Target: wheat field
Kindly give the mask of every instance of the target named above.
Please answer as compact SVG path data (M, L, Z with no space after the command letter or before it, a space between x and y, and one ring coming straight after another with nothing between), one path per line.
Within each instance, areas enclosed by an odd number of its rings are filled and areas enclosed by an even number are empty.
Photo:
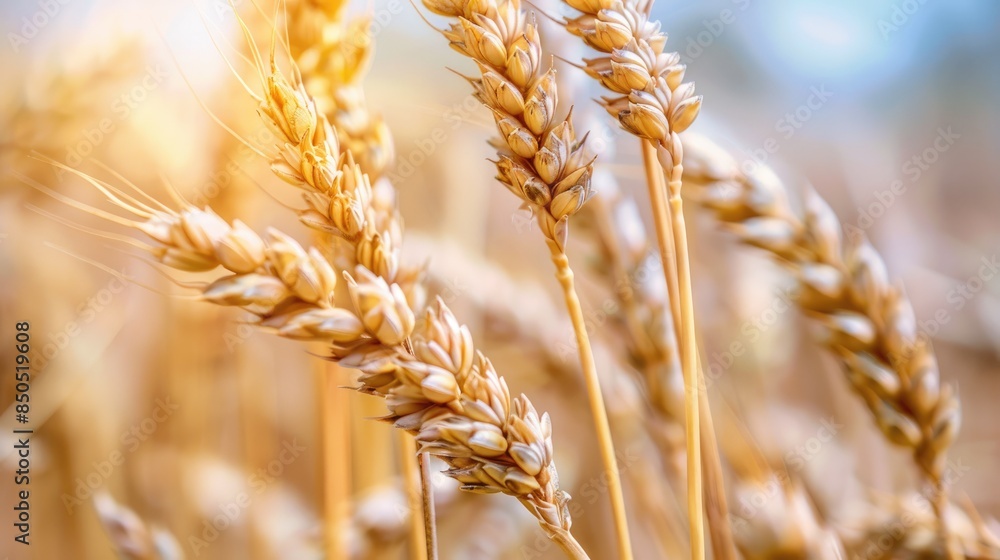
M519 559L1000 559L1000 424L1000 299L996 177L1000 176L1000 8L989 2L851 1L454 0L218 0L127 2L120 0L41 0L0 5L7 41L0 54L8 78L0 89L0 333L4 520L0 555L16 559Z

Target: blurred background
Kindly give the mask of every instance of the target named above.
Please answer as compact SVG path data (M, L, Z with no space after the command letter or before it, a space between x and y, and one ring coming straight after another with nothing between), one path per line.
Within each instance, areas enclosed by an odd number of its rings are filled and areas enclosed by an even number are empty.
M62 221L114 229L32 188L33 184L109 210L106 201L74 174L41 161L43 156L110 181L128 180L164 201L168 182L192 201L261 230L272 225L306 241L309 235L279 203L300 203L255 154L216 123L209 112L256 146L271 147L251 101L219 52L226 54L252 87L260 87L238 54L246 51L231 4L223 0L193 1L42 0L0 4L5 40L0 57L7 78L0 87L0 334L10 341L16 321L30 321L34 360L31 390L31 547L14 544L8 504L14 503L13 381L1 382L4 527L0 553L11 558L115 558L124 543L154 539L161 554L134 558L323 558L323 526L334 526L351 558L406 558L406 504L397 434L375 421L382 403L344 389L330 394L324 375L350 386L350 372L329 372L299 344L253 331L246 314L201 304L114 240L84 234ZM944 380L956 385L963 405L963 427L952 452L955 500L970 499L985 517L1000 515L997 398L1000 394L1000 281L982 274L1000 255L997 216L1000 200L1000 6L997 2L694 0L657 3L653 10L706 100L692 132L709 136L746 162L772 166L795 194L809 184L828 200L846 227L865 231L913 302L921 330L932 337ZM461 74L475 71L403 0L352 3L350 13L370 16L376 51L365 85L369 106L392 130L396 160L386 175L396 186L407 229L404 255L410 263L429 262L432 288L449 302L512 387L552 414L562 485L583 505L573 529L594 558L611 557L612 536L582 389L566 352L572 340L541 239L513 198L492 179L492 117L474 101ZM691 206L696 306L705 364L724 363L710 393L721 432L735 427L774 464L799 456L807 465L798 475L822 521L846 535L868 521L873 496L902 496L915 488L916 475L907 454L888 446L830 358L812 342L807 322L796 312L782 314L750 342L744 326L758 323L792 284L785 273L761 254L740 246ZM452 480L437 480L442 558L558 558L526 512L503 496L459 496ZM651 444L630 413L642 400L628 374L636 368L609 352L602 362L618 442L634 475L625 482L641 559L666 556L656 534L683 535L683 478L668 480L652 505L641 485ZM562 96L596 140L601 176L635 202L625 220L650 223L638 146L590 101L601 94L569 63L592 55L540 15L546 48L558 57ZM614 349L617 322L604 320L610 290L601 281L595 250L583 241L573 247L596 340ZM323 517L324 464L342 483L343 509ZM266 18L247 0L234 2L263 45L270 40ZM320 402L334 403L348 420L336 434L320 433ZM668 530L642 522L647 507L676 522ZM537 2L535 8L556 19L572 14L560 3ZM734 341L750 350L730 363L724 354ZM814 436L833 424L836 432L813 449ZM657 301L657 273L649 275L650 298ZM756 507L733 496L733 512ZM4 364L15 359L6 341L0 350Z

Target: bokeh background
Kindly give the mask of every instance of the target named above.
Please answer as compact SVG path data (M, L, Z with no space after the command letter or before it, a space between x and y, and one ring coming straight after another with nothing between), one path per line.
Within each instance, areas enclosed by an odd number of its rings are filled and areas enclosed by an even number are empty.
M321 558L323 466L336 469L353 501L335 516L355 559L404 557L406 516L397 435L374 421L381 403L346 390L329 393L320 378L329 373L298 344L253 331L240 313L203 305L137 258L121 242L81 233L61 221L115 229L44 194L31 184L107 209L99 194L79 179L40 160L43 156L113 181L118 174L165 201L164 181L229 219L238 217L259 230L273 225L307 240L308 235L279 203L296 204L295 194L273 177L264 162L223 130L208 111L256 144L267 136L220 51L249 79L233 9L226 1L51 0L2 3L0 105L0 334L11 341L15 321L29 320L36 357L32 386L32 547L12 544L13 458L13 381L0 382L3 408L2 555L13 558L115 558L114 537L97 513L135 531L138 522L171 533L186 558ZM692 132L709 136L747 161L772 165L795 193L809 184L829 201L845 225L864 230L908 292L923 330L932 336L944 379L956 385L963 404L963 428L950 456L963 473L954 486L955 497L967 496L985 516L1000 516L997 399L1000 395L1000 280L978 274L1000 255L1000 157L1000 3L985 1L689 0L657 3L654 9L706 101ZM376 53L366 84L369 104L391 126L397 154L392 177L407 226L407 259L430 263L436 285L511 383L552 414L563 486L585 504L573 530L597 559L612 543L582 389L574 382L572 361L540 359L532 349L571 341L541 240L510 195L491 178L491 117L475 103L459 73L474 70L402 0L353 3L351 13L372 15ZM780 462L808 442L827 418L844 427L810 456L801 478L830 523L850 527L873 494L905 493L917 480L906 454L887 446L829 358L812 342L807 321L784 312L718 380L712 398L725 426L742 425L764 454ZM692 215L696 303L706 364L724 353L790 284L782 269L718 231L708 216ZM527 514L501 497L457 496L452 482L438 481L443 558L557 558L555 551L538 549L540 534ZM570 64L557 60L563 91L605 145L599 164L636 203L636 219L649 220L637 146L589 101L599 95ZM253 497L227 528L197 551L190 542L243 491ZM633 386L613 380L629 366L608 365L612 416L626 418L637 402ZM325 456L319 417L320 402L336 404L350 420L330 440L341 446ZM549 51L571 62L588 54L540 15ZM607 293L584 273L581 279L589 317L597 317ZM615 427L641 467L646 444L623 419ZM247 0L234 5L267 43L265 18ZM658 558L653 529L633 520L644 558ZM683 494L657 497L675 518L683 518ZM640 517L643 488L628 482L634 517ZM560 3L536 2L537 9L557 18L569 13ZM8 364L14 356L5 341L0 354ZM351 385L350 373L340 371L337 385ZM598 324L595 337L616 339Z

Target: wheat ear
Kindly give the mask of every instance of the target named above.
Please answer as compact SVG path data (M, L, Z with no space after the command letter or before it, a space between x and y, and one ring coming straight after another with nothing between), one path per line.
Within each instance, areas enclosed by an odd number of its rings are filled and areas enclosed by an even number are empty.
M301 74L304 86L333 127L342 146L353 154L358 164L374 183L382 177L394 160L395 154L390 129L379 114L370 111L362 84L370 65L374 49L374 40L370 32L371 16L359 16L347 21L344 14L346 3L339 0L299 0L287 9L289 20L295 31L288 34L291 53Z
M572 558L587 558L569 533L568 495L559 490L552 456L551 425L547 414L538 414L525 395L512 398L504 380L497 375L490 361L473 347L470 333L439 299L419 323L398 284L390 283L361 265L345 275L350 306L336 306L337 276L327 259L314 248L306 249L283 233L270 228L266 240L238 221L228 224L211 211L193 208L144 210L113 196L115 203L145 219L134 221L89 208L95 214L145 233L157 242L143 248L167 267L196 273L222 267L231 274L197 287L204 301L242 308L258 316L260 326L288 339L325 341L332 344L332 359L362 372L359 391L384 397L390 414L382 419L416 436L420 450L442 458L451 468L445 473L461 482L465 490L483 493L504 493L516 497L536 517L549 536L574 553Z
M509 488L538 518L546 532L572 555L578 557L583 551L569 533L569 518L564 506L568 498L559 491L546 465L551 465L551 432L546 415L539 418L524 396L514 402L514 411L480 417L474 414L466 417L447 415L420 432L421 451L447 457L450 444L473 445L471 457L466 450L452 456L450 473L464 482L467 489L494 492L509 481L513 488ZM307 123L324 121L300 86L297 91L282 82L272 63L269 94L262 102L262 115L287 137L282 159L273 163L277 172L292 183L313 191L311 216L320 221L304 220L319 230L332 228L351 243L350 234L355 235L356 258L362 266L369 259L381 278L391 280L398 270L398 240L392 247L382 243L377 226L400 237L402 227L393 210L378 205L357 186L367 184L367 177L357 167L343 175L362 179L348 196L349 202L338 204L338 188L322 183L328 175L311 162L310 154L324 155L338 151L329 135L324 135L321 142L306 142L310 134L298 134L296 127L302 125L301 115L308 114ZM432 326L435 334L444 335L444 325L452 327L448 344L437 344L437 348L454 348L450 362L454 383L463 384L471 376L471 337L456 333L457 324L439 299L437 314L429 310L425 323ZM362 345L333 356L369 375L361 380L385 382L386 354L380 346ZM410 370L415 382L423 380L433 383L443 375L430 369L418 367ZM405 425L417 411L404 399L402 410L389 418ZM480 375L490 378L492 367L486 359L479 355ZM395 343L421 350L420 342L404 337ZM467 362L457 363L460 342L468 346ZM396 387L391 383L382 389L370 386L365 390L384 393ZM396 330L392 322L375 319L379 329L389 327ZM510 435L511 455L504 456L508 441L501 435ZM519 421L508 426L504 425L508 414ZM483 425L488 419L501 430L490 429ZM490 461L492 457L504 457L510 463ZM483 388L469 387L480 396ZM328 205L316 206L317 197ZM372 201L369 208L364 208L365 201Z
M694 96L694 83L682 83L684 71L677 53L663 54L667 36L659 32L659 24L648 19L652 1L623 2L616 0L564 0L568 5L582 12L581 16L565 21L566 28L606 56L586 61L586 71L615 95L603 98L603 106L629 132L641 139L658 241L663 258L665 279L672 292L678 294L679 303L677 307L682 369L685 378L688 473L688 500L693 558L703 559L705 554L704 542L700 418L700 409L707 405L697 361L697 349L688 248L681 192L683 169L683 146L679 136L695 119L701 107L701 96ZM676 277L671 274L671 256L676 257ZM664 173L668 178L666 190L663 185ZM662 169L656 169L656 160Z
M572 558L588 558L569 531L568 495L559 490L553 455L549 415L539 414L524 394L514 398L487 358L475 350L468 328L460 324L440 298L417 324L415 311L399 283L398 245L381 241L402 232L396 212L372 198L371 185L348 153L335 157L338 151L332 129L299 85L294 87L275 69L265 77L267 97L261 100L261 116L287 138L271 166L279 176L307 191L307 201L325 200L327 204L304 212L303 222L334 234L353 247L356 264L344 271L350 305L336 305L337 275L327 258L314 248L307 249L276 229L269 229L266 240L237 220L230 225L210 210L184 205L177 211L162 205L151 207L80 173L117 205L134 215L131 219L104 212L51 193L68 204L144 233L155 241L154 246L132 241L167 267L194 272L225 268L230 274L198 288L204 300L221 305L238 306L259 316L259 325L287 338L330 342L332 359L361 371L359 391L384 397L390 413L383 420L414 435L421 450L439 457L451 467L445 474L461 482L465 490L483 493L504 493L515 497L534 515L547 535L562 546Z
M885 436L892 442L910 449L917 466L934 488L934 506L951 559L959 557L946 526L947 494L945 484L946 453L960 426L960 404L950 385L942 385L936 359L930 344L918 335L912 307L901 288L891 283L884 262L868 241L860 236L844 240L838 219L828 205L812 189L806 192L804 221L797 218L788 204L784 186L769 168L758 166L744 174L734 157L704 139L690 138L688 156L689 182L696 185L692 199L714 212L715 217L744 242L770 252L793 271L801 288L795 303L823 327L823 341L840 360L853 390L862 398Z
M442 32L455 50L475 61L479 68L479 77L470 80L477 98L493 112L501 138L492 142L498 150L497 178L535 213L546 240L574 329L590 407L594 419L602 461L609 480L608 487L620 557L624 560L632 558L624 500L611 431L581 305L575 288L574 274L565 251L569 218L579 210L591 195L592 161L576 136L570 115L560 122L557 118L558 98L554 69L542 70L543 54L537 28L518 0L424 0L424 5L433 12L458 20Z

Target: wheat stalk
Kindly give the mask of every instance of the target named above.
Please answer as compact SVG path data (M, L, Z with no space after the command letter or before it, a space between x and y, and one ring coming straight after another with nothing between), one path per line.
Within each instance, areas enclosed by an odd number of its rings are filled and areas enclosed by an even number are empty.
M342 534L341 538L346 542L349 553L348 557L354 560L379 557L392 547L406 541L411 524L410 519L417 510L409 506L409 498L405 481L397 480L389 480L378 485L365 489L356 499L350 516L345 519L338 529ZM457 487L450 485L441 485L434 489L435 501L439 511L458 506L455 502L459 492ZM410 439L409 435L398 431L400 436ZM424 534L421 529L419 537L423 538Z
M625 506L610 427L582 310L575 287L574 274L565 251L569 220L591 196L592 161L575 133L570 115L558 122L558 96L554 69L543 70L541 43L536 26L522 8L519 0L424 0L424 5L434 13L456 19L442 32L455 50L475 61L479 68L479 78L469 78L477 98L493 112L501 138L492 143L498 150L497 179L535 213L547 243L573 327L604 468L609 478L608 486L620 557L624 560L632 557Z
M824 342L840 360L853 390L862 398L885 436L892 442L911 449L915 463L936 490L934 503L945 543L950 541L945 519L947 496L943 478L947 452L960 426L960 404L949 384L942 385L933 349L918 336L912 308L902 289L890 282L884 262L868 241L862 238L844 239L837 216L813 190L806 191L805 220L797 218L789 205L782 182L766 167L760 166L745 174L734 158L703 138L690 138L687 157L689 182L696 185L692 199L707 208L743 242L770 252L793 271L801 288L796 303L822 326ZM952 559L958 556L953 546L948 546Z
M627 341L624 359L635 366L640 373L649 406L656 418L651 429L662 448L664 460L677 473L677 451L683 448L683 382L673 321L668 302L662 301L638 280L651 260L641 223L630 218L635 210L630 199L616 190L611 180L601 182L601 195L588 205L584 220L579 224L592 235L600 253L593 266L594 272L606 285L620 305L620 326ZM629 245L629 238L640 245ZM674 432L674 427L680 427L681 433Z
M645 382L644 399L617 400L609 395L609 402L615 403L611 416L616 417L616 425L644 427L659 451L661 463L652 455L631 463L621 473L639 492L632 492L634 517L641 520L661 542L661 550L672 558L684 545L684 529L669 499L673 493L662 476L662 464L671 464L679 447L683 452L683 422L681 413L669 418L661 406L676 412L683 407L683 389L675 349L659 356L659 350L650 350L655 356L645 363L632 343L633 332L628 330L616 314L610 318L608 337L594 337L594 349L599 371L618 377L637 366L642 372L640 382ZM561 349L569 350L565 335L568 325L537 286L515 280L495 265L439 240L432 241L411 234L407 236L408 248L418 247L417 253L434 254L434 267L427 271L426 280L431 291L452 298L457 287L474 284L479 289L463 298L463 305L472 305L470 312L483 315L484 326L492 337L516 346L519 355L535 363L540 361L556 383L572 382L578 374L574 363L568 363ZM646 251L634 246L628 249L616 247L609 250L625 263L621 275L609 276L609 271L618 268L607 263L611 256L601 256L592 262L595 278L609 284L608 291L618 297L632 291L638 341L654 337L659 348L673 343L672 331L659 322L664 319L669 323L669 314L662 313L663 303L648 292L649 282L632 283L646 274L640 269L648 265ZM608 191L614 180L601 178L602 195L591 199L576 219L575 227L596 236L602 254L604 242L620 244L615 232L624 235L618 228L625 225L635 226L626 213L604 216L610 205L624 206L632 200ZM503 303L513 300L520 302L516 308ZM635 242L645 240L628 236ZM661 377L671 380L662 384Z
M695 119L701 107L701 96L694 96L694 83L682 83L685 68L676 53L664 54L666 36L659 31L659 24L648 20L652 1L623 2L615 0L564 0L568 6L580 11L582 15L564 22L569 31L606 56L585 60L587 73L616 95L603 98L602 105L628 131L640 139L657 236L663 262L665 281L677 301L672 307L679 330L682 369L686 387L686 424L688 469L688 498L693 558L704 559L704 546L701 444L701 408L707 408L707 399L700 389L702 384L697 362L697 348L690 271L682 198L683 146L679 136ZM670 177L665 189L664 174ZM669 201L663 199L669 192Z

